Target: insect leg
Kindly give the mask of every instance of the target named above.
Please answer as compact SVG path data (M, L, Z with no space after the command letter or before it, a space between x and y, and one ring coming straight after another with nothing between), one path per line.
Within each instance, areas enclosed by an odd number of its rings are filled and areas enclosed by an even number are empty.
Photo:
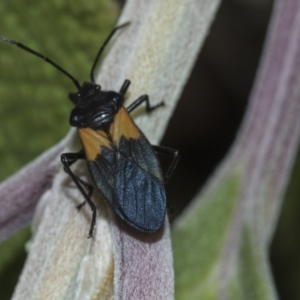
M81 179L77 176L76 175L77 180L88 190L88 197L90 198L92 194L93 188L90 184ZM82 204L77 205L77 209L79 210L85 205L87 201L86 200L81 203Z
M123 84L119 92L121 94L124 96L126 92L129 87L131 82L130 81L126 79Z
M149 97L148 95L143 95L141 96L131 104L129 106L127 109L128 112L131 112L141 104L144 102L146 102L146 111L149 112L150 112L157 108L161 106L164 106L164 102L163 101L158 104L154 105L155 106L150 106Z
M71 165L79 159L85 158L83 153L81 150L80 152L74 153L65 153L61 155L61 159L63 166L64 164L64 169L71 177L73 181L84 197L86 202L88 203L92 211L92 219L90 228L88 238L91 238L93 236L93 232L96 221L96 207L94 203L90 198L91 190L90 188L88 195L83 188L83 185L87 187L88 183L83 183L83 181L74 174L70 168L70 164ZM83 205L82 203L80 207Z
M83 149L82 148L79 152L75 153L69 153L70 155L68 158L67 163L69 167L78 160L81 159L85 159L85 155L83 151ZM77 179L81 184L87 188L88 192L88 196L91 197L93 189L93 187L89 184L75 175ZM77 206L77 210L78 208L80 210L82 206L86 204L86 201L83 202ZM64 167L65 172L68 173L68 172Z
M158 153L169 156L173 157L173 159L170 165L169 165L168 169L164 175L164 180L165 184L167 184L173 173L178 163L180 158L179 151L174 149L160 146L152 145L152 146L156 153Z
M69 167L78 160L81 159L85 159L85 156L82 148L81 150L75 153L67 153L61 155L65 155L67 154L67 163ZM65 171L67 172L66 169Z

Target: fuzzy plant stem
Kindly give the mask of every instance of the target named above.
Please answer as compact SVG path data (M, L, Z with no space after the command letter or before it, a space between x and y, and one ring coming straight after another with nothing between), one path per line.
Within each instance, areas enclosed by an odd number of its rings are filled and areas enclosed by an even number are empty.
M169 227L167 219L162 229L154 235L143 235L123 227L100 197L93 193L93 199L97 206L97 220L94 239L86 239L91 218L91 212L87 205L78 212L75 207L82 201L82 196L76 188L57 160L54 169L59 169L55 175L50 189L46 188L36 195L43 194L39 202L33 223L34 233L28 257L14 294L13 299L110 299L174 299L174 284L173 261ZM127 0L118 24L130 21L130 25L117 33L108 50L108 54L102 65L97 80L104 90L118 90L125 79L130 79L132 83L127 93L126 106L143 94L149 94L151 103L155 104L164 101L166 106L148 116L141 110L133 116L138 125L152 143L157 144L163 134L176 103L188 78L200 48L215 14L219 1L215 0ZM7 181L0 191L0 198L6 186L14 180L19 180L16 189L20 186L29 186L32 190L27 191L29 196L12 194L28 200L33 193L32 177L16 175ZM60 152L78 151L80 147L75 131L71 131L64 143L64 149ZM74 172L83 179L89 180L85 164L78 163L72 166ZM34 174L38 179L35 186L43 182L44 174L38 171ZM24 223L15 224L14 231L21 227ZM32 199L31 208L36 203L37 197ZM30 172L31 164L23 172ZM16 199L11 199L10 203L16 203ZM21 219L22 210L18 215Z

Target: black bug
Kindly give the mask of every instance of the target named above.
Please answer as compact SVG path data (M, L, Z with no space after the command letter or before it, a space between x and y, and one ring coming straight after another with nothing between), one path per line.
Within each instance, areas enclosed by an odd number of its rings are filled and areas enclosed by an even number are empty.
M70 125L76 127L83 147L79 152L62 154L61 159L65 170L70 176L82 194L85 200L79 207L87 202L93 213L88 237L92 237L96 219L96 207L91 198L93 187L75 175L69 167L79 159L85 159L95 185L101 194L121 219L130 226L141 232L150 233L157 231L163 223L166 211L166 197L164 185L169 179L179 160L178 151L168 148L157 146L152 146L131 118L129 114L142 103L146 102L146 111L150 112L156 108L162 106L163 102L151 107L147 95L143 95L133 102L127 109L123 106L125 94L130 84L130 80L125 80L119 92L111 91L102 91L100 85L95 83L94 72L99 58L108 42L117 30L130 24L126 23L115 28L108 37L98 51L90 73L91 82L84 82L82 87L73 76L50 59L20 43L0 35L1 40L15 45L36 56L40 57L70 78L78 89L78 93L72 93L68 96L75 106L70 114ZM173 159L164 177L155 152L171 156Z

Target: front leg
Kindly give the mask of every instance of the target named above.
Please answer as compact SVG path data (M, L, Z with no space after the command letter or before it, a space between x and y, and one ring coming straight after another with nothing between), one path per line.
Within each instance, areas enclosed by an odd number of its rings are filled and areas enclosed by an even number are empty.
M149 112L150 112L157 108L165 105L163 101L158 104L157 104L153 106L150 105L149 96L147 95L142 95L130 105L129 106L127 109L127 110L129 113L131 112L144 102L146 102L146 111Z
M90 197L92 192L92 187L87 183L83 181L74 174L70 168L70 166L74 163L79 159L84 159L85 157L83 151L79 151L81 152L73 153L65 153L61 155L61 159L63 166L64 164L64 169L71 177L73 181L84 197L85 198L85 202L79 206L79 208L86 202L88 203L92 211L92 219L88 237L89 238L93 237L93 232L96 222L96 207L94 203L91 199ZM87 187L89 189L89 193L87 194L83 188L83 186Z

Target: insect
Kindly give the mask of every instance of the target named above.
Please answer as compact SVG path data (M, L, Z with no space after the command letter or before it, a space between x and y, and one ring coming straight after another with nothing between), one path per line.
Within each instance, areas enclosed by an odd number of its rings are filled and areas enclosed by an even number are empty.
M91 198L93 186L76 176L70 168L72 164L81 159L85 159L91 176L98 191L121 219L130 226L143 233L152 233L156 231L162 226L166 211L166 195L164 185L170 178L179 160L179 154L177 150L158 146L152 146L131 118L129 114L142 103L146 102L146 111L150 112L164 104L163 102L151 107L148 95L143 95L126 108L123 106L125 94L130 85L130 80L125 80L119 91L104 91L95 81L94 71L104 49L116 31L128 25L128 22L114 28L98 51L90 72L90 82L85 82L81 85L71 74L47 57L20 43L0 35L0 40L14 45L30 53L43 59L71 79L78 90L75 94L70 92L69 97L75 106L71 112L70 119L70 125L76 127L83 148L75 153L67 153L61 154L61 160L65 170L70 176L82 194L85 201L77 207L79 208L87 202L92 211L92 218L88 238L92 237L96 221L96 206ZM172 156L172 161L163 177L161 169L156 153Z

